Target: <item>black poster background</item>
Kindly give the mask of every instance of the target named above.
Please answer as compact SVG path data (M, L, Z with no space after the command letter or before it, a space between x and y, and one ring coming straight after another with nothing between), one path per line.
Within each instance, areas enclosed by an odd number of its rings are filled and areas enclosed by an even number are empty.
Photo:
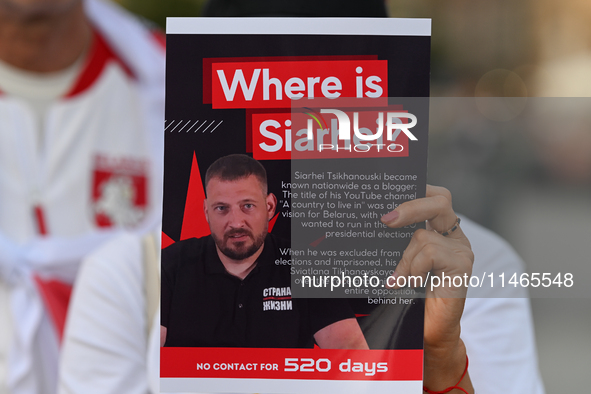
M180 240L187 190L193 157L195 151L202 178L210 164L219 157L234 153L244 153L246 145L246 109L212 109L210 104L203 104L203 59L226 57L331 56L377 55L378 60L388 60L388 97L429 97L430 56L430 36L357 36L335 35L233 35L167 34L166 85L166 121L224 121L214 133L188 132L165 132L163 227L163 232L175 241ZM379 328L375 320L359 318L371 348L422 349L423 301L417 298L415 305L389 307L371 314L383 316L379 319ZM281 196L281 183L270 181L283 179L289 182L290 160L261 161L268 173L270 193ZM423 180L418 196L424 196L427 156L426 143L420 153L411 151L410 158L395 158L403 166L410 166L414 163L423 163L425 170L417 172ZM290 239L290 220L280 216L272 231L279 236ZM367 299L350 299L357 313L368 314L373 308L367 304ZM426 140L426 122L420 135ZM428 119L426 115L418 115L419 120Z

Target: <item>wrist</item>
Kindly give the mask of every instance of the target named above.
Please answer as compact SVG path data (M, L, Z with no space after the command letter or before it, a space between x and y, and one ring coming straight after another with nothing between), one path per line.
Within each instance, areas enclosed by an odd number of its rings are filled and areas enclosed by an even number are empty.
M440 391L458 384L460 379L466 370L466 349L462 340L458 338L456 343L441 347L437 347L433 346L429 347L425 346L424 359L424 386L433 391Z
M458 391L467 394L474 394L474 391L471 385L470 379L468 375L468 369L469 361L467 356L466 359L466 363L464 371L459 380L454 386L451 386L439 391L434 391L430 389L423 385L423 392L429 394L444 394L449 393L454 391Z

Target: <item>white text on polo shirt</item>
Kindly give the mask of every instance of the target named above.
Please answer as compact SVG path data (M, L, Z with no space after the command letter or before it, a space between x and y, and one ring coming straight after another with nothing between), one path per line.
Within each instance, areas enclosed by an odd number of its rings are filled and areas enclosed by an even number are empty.
M292 310L291 289L290 287L271 287L263 289L263 311L276 310Z

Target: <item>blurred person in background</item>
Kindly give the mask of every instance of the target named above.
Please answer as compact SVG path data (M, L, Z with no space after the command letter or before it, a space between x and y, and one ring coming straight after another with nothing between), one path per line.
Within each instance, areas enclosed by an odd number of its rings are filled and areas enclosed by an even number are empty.
M123 235L99 249L85 260L79 279L81 285L76 288L67 330L60 383L60 394L78 393L137 393L158 392L159 317L157 312L150 314L151 282L146 256L150 254L142 244L142 238L136 235ZM473 392L472 382L478 393L542 394L544 390L538 370L530 307L526 290L518 288L502 294L508 298L500 298L496 290L501 284L496 282L494 287L485 287L475 294L469 289L467 299L457 298L448 304L449 298L436 298L427 306L425 350L425 385L434 390L441 390L457 382L465 366L465 353L470 357L469 375L463 382L468 392ZM437 247L446 245L434 259L433 273L445 262L446 273L456 269L480 277L485 273L524 272L523 262L503 239L463 217L460 229L452 234L450 239L434 233L414 242L418 244L436 243ZM260 0L211 0L205 5L204 16L348 16L387 17L384 1L299 1L284 3ZM441 232L450 228L455 217L451 204L451 195L437 187L428 197L418 202L419 212L412 215L410 205L399 207L397 219L393 213L382 219L394 227L430 219L428 224ZM458 261L445 261L445 251L460 243L466 246L467 238L474 254L474 265L469 267ZM453 349L439 354L440 359L455 360L435 369L433 362L439 357L432 350L444 342L439 334L452 332L449 343L454 343ZM448 202L436 208L438 219L421 210L431 205L436 194L438 202L443 195Z
M161 135L164 113L164 48L153 32L113 4L92 0L0 0L0 393L20 394L55 393L57 385L57 368L61 337L71 289L81 259L92 250L111 238L123 228L142 233L159 220L161 205L160 197L162 144Z

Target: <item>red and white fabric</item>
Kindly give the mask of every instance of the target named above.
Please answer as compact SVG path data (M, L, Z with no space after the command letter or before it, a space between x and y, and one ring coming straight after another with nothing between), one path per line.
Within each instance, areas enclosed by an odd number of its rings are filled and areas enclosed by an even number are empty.
M9 298L10 316L0 316L0 321L12 323L12 338L3 339L10 347L6 366L8 391L13 394L53 393L57 384L57 365L60 337L69 293L68 284L73 284L81 258L125 228L140 233L154 226L160 218L162 171L164 109L164 48L151 32L130 15L107 1L86 0L85 7L95 33L94 42L79 76L69 92L50 106L43 121L43 144L38 144L39 126L25 100L0 92L0 282Z

